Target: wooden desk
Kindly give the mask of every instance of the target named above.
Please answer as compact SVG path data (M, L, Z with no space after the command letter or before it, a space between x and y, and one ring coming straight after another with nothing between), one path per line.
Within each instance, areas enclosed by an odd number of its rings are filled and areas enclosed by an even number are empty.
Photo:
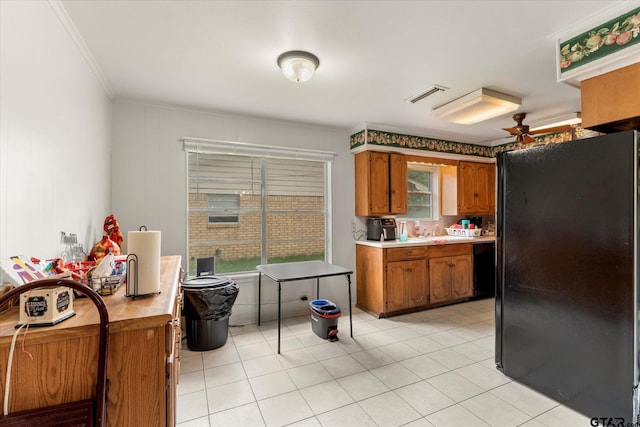
M107 379L108 393L106 410L108 426L174 426L176 389L179 372L180 324L180 312L181 308L179 287L181 256L162 256L160 294L133 300L125 297L124 285L113 295L103 297L109 312L109 352L107 360ZM21 350L22 331L16 344L10 388L9 412L13 412L91 398L95 392L98 342L98 314L91 302L85 299L75 299L74 304L76 315L53 327L29 328L24 349L33 355L33 361ZM18 307L0 316L0 400L4 400L5 374L10 344L18 318Z

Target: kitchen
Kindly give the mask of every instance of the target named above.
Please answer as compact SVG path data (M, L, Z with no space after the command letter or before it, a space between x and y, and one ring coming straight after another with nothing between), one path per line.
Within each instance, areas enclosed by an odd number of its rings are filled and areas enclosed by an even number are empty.
M377 113L362 116L355 123L335 126L315 122L307 104L299 100L292 102L300 116L271 117L269 108L252 110L208 108L200 101L199 90L192 90L192 103L168 104L130 95L115 97L124 83L104 76L111 72L76 45L81 43L65 25L61 5L73 10L66 2L30 2L28 7L2 1L2 143L0 155L0 186L2 195L0 215L0 252L3 260L16 253L51 255L60 252L59 231L76 231L87 248L98 238L103 217L112 212L118 216L123 230L134 230L143 223L163 231L163 255L181 254L185 264L188 252L185 236L187 221L184 210L185 188L184 150L178 139L188 136L337 152L333 165L331 247L334 262L356 268L353 232L355 189L350 183L354 175L354 162L349 143L350 137L363 129L362 121L400 123L381 130L412 135L418 133L407 131L417 125ZM524 61L529 54L492 33L508 60L499 64L513 76L502 78L512 87L526 69L545 64L545 78L554 83L546 92L528 95L531 124L543 98L557 95L571 101L556 101L558 111L539 112L537 119L579 109L579 90L556 82L552 72L553 42L537 39L530 48L550 60ZM527 19L519 18L519 31L528 32L541 25L544 36L569 27L573 23L604 8L609 2L580 2L585 11L575 16L576 5L567 1L558 12L559 19L545 18L546 11L531 10ZM502 144L510 141L501 129L514 125L509 114L468 131L458 125L431 123L439 131L427 136L476 143L486 139L500 139ZM263 61L273 82L262 86L276 86L276 93L298 94L320 81L323 72L339 73L324 53L317 52L321 62L316 77L305 85L286 87L275 62L278 52ZM466 51L466 61L454 62L448 73L469 77L470 69L497 71L480 53L489 43ZM415 79L397 95L401 105L395 104L398 116L429 117L429 110L408 110L403 99L434 83L446 84L438 79L433 82ZM362 104L353 105L356 99L335 98L333 115L381 103L366 96L367 91L359 93ZM256 301L250 300L236 310L243 321L255 319ZM328 290L327 296L346 306L342 287ZM292 301L286 310L291 316L301 315L304 304ZM484 78L475 76L467 92L480 87ZM357 73L341 84L350 85L365 79ZM448 68L431 62L421 64L417 69ZM137 50L117 67L123 67L141 53ZM199 51L186 51L181 58L204 55ZM384 9L377 12L376 20L393 13ZM367 82L375 86L384 86L385 78ZM88 44L90 27L80 30ZM385 42L373 35L374 45L382 46ZM636 7L625 2L620 13ZM163 79L148 71L147 80ZM250 284L246 294L255 294L255 284ZM178 74L182 85L191 77ZM237 100L227 96L224 101L230 105ZM98 44L88 47L97 56ZM249 96L239 84L237 93ZM133 75L138 71L133 68L123 71ZM114 33L113 43L123 42ZM157 71L170 64L156 64ZM346 27L352 21L336 21ZM532 81L542 77L527 74ZM404 59L394 55L395 64ZM243 21L242 26L257 24ZM248 76L237 80L247 83ZM207 22L197 21L205 29ZM146 85L143 78L137 87Z

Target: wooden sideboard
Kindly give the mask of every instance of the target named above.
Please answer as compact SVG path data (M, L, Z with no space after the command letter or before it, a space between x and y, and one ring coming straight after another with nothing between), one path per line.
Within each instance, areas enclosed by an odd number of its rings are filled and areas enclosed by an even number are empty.
M109 426L174 426L176 390L179 372L180 326L181 295L179 285L181 266L181 256L165 256L161 262L161 294L133 299L125 297L125 290L123 286L113 295L103 297L109 312L109 345L107 363L107 389L106 419ZM33 356L33 360L22 350L23 330L20 334L15 348L9 396L9 412L13 412L65 403L94 397L96 382L99 319L97 311L90 300L80 298L73 301L76 315L53 327L30 327L23 347ZM18 319L18 307L0 316L0 398L4 400L5 376L11 339Z

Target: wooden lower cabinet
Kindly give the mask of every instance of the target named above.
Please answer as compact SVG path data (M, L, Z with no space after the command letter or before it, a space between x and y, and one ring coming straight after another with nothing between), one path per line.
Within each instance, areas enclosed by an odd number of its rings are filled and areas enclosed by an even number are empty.
M430 279L432 283L430 290L430 301L433 303L439 303L450 300L452 295L451 288L451 261L449 257L443 257L441 258L433 258L429 260L429 265Z
M453 266L452 271L452 281L451 285L452 291L452 299L468 298L473 296L473 280L472 255L462 255L460 256L452 256L451 261Z
M411 308L419 307L428 303L429 283L426 260L415 260L413 261L403 261L387 262L386 267L387 311L391 312Z
M461 300L472 296L472 244L461 244L410 246L391 248L382 248L356 244L356 272L357 306L381 317Z
M452 300L456 300L473 296L472 269L472 259L471 255L460 255L459 256L432 258L429 259L430 280L432 284L430 290L430 297L431 303L440 303Z

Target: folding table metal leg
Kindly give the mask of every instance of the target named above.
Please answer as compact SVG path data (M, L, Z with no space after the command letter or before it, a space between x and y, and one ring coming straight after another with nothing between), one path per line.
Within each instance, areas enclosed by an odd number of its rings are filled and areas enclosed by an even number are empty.
M348 284L349 305L350 328L350 336L353 337L352 315L352 307L351 288L351 284L350 275L348 274L346 275Z
M278 354L280 354L280 336L281 310L281 282L278 282Z
M258 293L258 326L260 326L261 320L261 281L262 273L259 273Z

